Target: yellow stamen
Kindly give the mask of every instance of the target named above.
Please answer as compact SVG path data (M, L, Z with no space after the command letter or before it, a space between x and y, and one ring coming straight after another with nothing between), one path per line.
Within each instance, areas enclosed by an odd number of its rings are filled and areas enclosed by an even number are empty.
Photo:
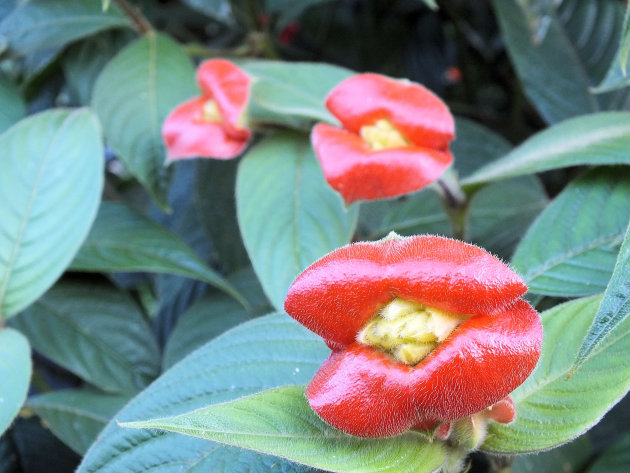
M374 151L392 148L407 147L412 145L388 119L379 119L372 125L367 125L360 128L359 133L363 140L367 142Z
M466 317L422 305L416 302L396 298L385 306L381 310L361 331L358 336L358 342L378 348L390 354L400 362L410 365L415 365L423 359L451 334Z
M202 111L202 117L203 121L212 122L218 122L218 123L222 122L222 116L217 104L214 100L210 99L204 103Z

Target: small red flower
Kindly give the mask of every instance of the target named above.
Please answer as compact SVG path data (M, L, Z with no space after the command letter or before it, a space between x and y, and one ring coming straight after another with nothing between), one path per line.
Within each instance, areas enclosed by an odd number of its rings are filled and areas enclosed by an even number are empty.
M394 237L377 242L352 244L332 252L310 266L291 285L285 303L285 312L325 339L332 352L308 386L306 392L310 405L324 421L347 433L365 437L385 437L399 434L411 428L426 429L440 423L446 424L490 408L486 417L505 422L512 420L514 413L511 401L504 399L528 377L540 356L542 328L537 312L520 297L527 289L520 277L500 261L482 249L459 241L433 236L418 236L406 238Z
M241 69L230 61L219 59L212 59L201 64L197 71L197 80L203 96L186 101L174 109L165 120L162 130L163 138L166 145L169 160L198 157L207 157L225 159L236 157L244 150L251 136L251 132L245 124L245 114L250 95L250 77Z
M347 203L363 199L370 200L398 196L421 189L436 180L452 164L453 158L448 148L450 142L454 137L454 120L446 105L436 96L421 85L403 80L396 80L375 74L359 74L343 81L331 91L326 100L326 107L342 123L343 129L322 123L315 126L312 133L312 143L328 183L341 194Z

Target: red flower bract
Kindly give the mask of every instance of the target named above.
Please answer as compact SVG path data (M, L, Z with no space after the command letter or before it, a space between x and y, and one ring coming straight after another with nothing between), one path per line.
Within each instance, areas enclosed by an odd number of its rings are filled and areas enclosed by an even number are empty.
M212 59L201 64L197 71L197 79L203 96L186 101L174 109L165 120L162 130L163 138L166 144L169 160L197 157L209 157L221 159L229 159L237 156L245 149L252 133L244 124L246 107L249 101L251 79L243 70L229 61L221 59Z
M522 280L503 263L478 247L442 237L419 236L406 238L392 238L373 243L352 244L330 253L306 269L291 285L284 305L287 313L326 340L333 351L309 385L306 392L310 405L323 420L346 433L367 437L391 437L414 427L421 428L466 417L490 407L507 396L528 377L539 358L543 331L537 312L520 297L527 289Z
M454 120L446 105L436 96L421 85L403 80L395 80L376 74L360 74L345 80L333 89L326 100L326 106L341 123L343 128L322 124L315 125L312 134L312 143L328 183L341 194L347 203L363 199L370 200L398 196L421 189L436 180L452 164L453 158L448 148L450 142L454 137Z

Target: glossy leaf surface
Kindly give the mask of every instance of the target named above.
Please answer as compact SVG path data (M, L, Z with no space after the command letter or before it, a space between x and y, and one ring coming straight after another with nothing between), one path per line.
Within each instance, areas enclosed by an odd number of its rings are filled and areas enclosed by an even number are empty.
M355 473L427 473L437 471L445 460L446 447L439 441L430 442L420 433L409 432L396 437L383 439L366 439L343 434L322 421L309 406L302 386L288 386L267 391L227 403L219 404L174 417L134 422L122 425L127 427L140 428L164 429L276 455L329 471Z
M194 70L190 59L176 43L168 37L160 34L148 34L129 45L117 54L102 71L95 85L92 98L92 106L102 122L106 141L114 150L130 172L148 189L159 205L165 207L168 184L167 170L164 166L165 152L161 134L162 123L169 112L177 105L199 93L194 78Z
M27 407L41 417L54 434L77 453L83 455L96 439L98 434L129 399L127 396L114 395L79 389L55 391L34 396L28 400Z
M584 340L577 357L574 369L578 369L599 346L604 343L609 334L614 333L615 329L630 315L630 233L627 229L610 281L606 288L602 301L591 327Z
M87 271L113 271L117 272L132 271L141 271L174 274L199 279L217 287L241 301L241 297L231 285L199 259L192 249L176 236L157 223L135 212L123 205L103 202L91 231L71 265L72 270Z
M194 352L169 370L126 406L116 417L120 422L180 414L212 404L231 400L275 386L307 383L330 351L320 339L283 313L255 319L231 330ZM100 436L99 443L89 450L77 473L116 473L122 470L132 473L142 473L149 469L156 473L169 473L187 464L186 473L266 473L273 466L284 473L303 472L304 468L278 459L220 445L200 439L173 434L166 434L153 431L123 429L112 421Z
M13 326L28 336L35 349L83 379L107 391L114 392L135 392L148 384L159 372L159 351L151 330L133 300L123 292L110 286L83 282L67 282L61 281L30 307L12 321Z
M350 70L336 66L324 64L304 63L286 63L269 61L244 62L243 67L254 79L252 90L252 99L263 109L279 114L278 120L284 115L293 116L314 120L336 123L336 119L328 112L324 105L324 101L330 90L340 82L354 74ZM262 112L259 119L273 121L273 117L267 117Z
M535 176L524 176L490 184L481 189L472 196L468 208L465 237L493 253L507 259L511 256L516 245L525 233L532 222L548 203L544 188L540 180Z
M10 48L17 53L23 55L55 47L64 46L70 42L106 29L131 26L129 20L114 7L104 12L98 0L32 0L28 2L21 2L0 24L0 34L8 39Z
M26 307L50 287L66 268L86 236L96 214L103 184L103 150L98 122L95 116L86 109L72 110L51 110L27 118L0 136L0 319L13 315Z
M236 191L238 221L246 248L266 294L276 309L282 309L287 289L295 277L310 264L325 254L348 243L353 233L357 217L357 207L346 209L340 196L327 185L307 138L299 133L279 133L269 137L246 155L239 166Z
M484 166L462 181L465 185L486 183L511 177L554 169L582 165L597 165L626 164L630 163L630 112L604 112L584 116L568 120L538 133L527 140L505 156Z
M545 15L546 33L542 39L533 34L526 20L518 0L494 0L493 4L508 51L527 96L548 123L554 123L575 116L611 108L620 108L616 102L624 97L605 97L596 95L589 89L601 80L614 56L621 28L621 5L613 0L604 0L596 2L584 2L580 0L567 0L548 7L549 12Z
M10 425L26 398L32 372L29 343L25 337L17 331L10 328L2 328L0 332L0 381L0 400L0 437Z
M630 215L630 174L626 168L599 168L588 172L571 183L540 216L528 231L514 254L513 267L526 281L530 292L561 297L589 295L603 292L610 278L617 256L618 248L623 238Z
M576 356L601 301L601 297L592 297L569 302L555 307L542 314L544 333L542 355L532 375L518 388L511 395L517 407L517 418L512 424L506 425L494 423L490 425L488 436L482 448L488 451L503 453L522 453L546 450L567 442L581 434L597 423L606 412L625 395L630 387L630 367L626 362L630 352L630 322L627 318L597 349L578 371L569 377Z

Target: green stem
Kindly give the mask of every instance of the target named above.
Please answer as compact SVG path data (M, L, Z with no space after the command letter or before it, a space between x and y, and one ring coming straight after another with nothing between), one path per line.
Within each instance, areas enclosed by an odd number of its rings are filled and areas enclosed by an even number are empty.
M436 182L439 191L446 205L447 210L453 226L453 236L458 239L465 239L465 233L466 213L468 202L467 197L461 188L453 172L447 172L439 178Z

